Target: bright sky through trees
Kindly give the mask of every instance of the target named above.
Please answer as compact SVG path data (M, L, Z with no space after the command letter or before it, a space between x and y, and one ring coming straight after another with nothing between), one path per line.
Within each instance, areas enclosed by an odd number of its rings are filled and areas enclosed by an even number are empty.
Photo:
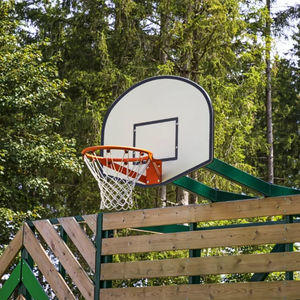
M291 56L288 52L293 48L293 41L291 37L296 30L297 24L299 24L299 20L293 20L290 24L294 26L291 28L285 29L284 32L287 36L281 35L280 36L275 38L276 44L273 55L274 54L278 53L281 57L286 56L290 57ZM280 11L285 10L292 6L300 5L300 0L276 0L272 5L272 14L274 14Z

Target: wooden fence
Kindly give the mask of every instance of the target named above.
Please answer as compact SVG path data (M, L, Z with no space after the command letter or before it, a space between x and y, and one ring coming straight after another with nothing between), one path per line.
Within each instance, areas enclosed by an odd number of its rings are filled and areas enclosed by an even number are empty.
M300 214L300 195L275 197L208 204L90 215L36 221L25 223L0 258L0 278L5 274L11 273L0 290L0 299L8 299L19 294L19 299L31 296L35 299L51 299L55 296L59 299L131 299L217 299L300 299L300 280L289 280L292 274L300 270L300 252L292 251L291 245L300 241L300 224L296 215ZM196 276L204 276L226 274L251 273L254 280L262 280L271 272L286 272L285 280L271 281L258 281L231 283L197 283ZM199 249L226 247L265 245L283 245L282 252L274 251L269 253L208 256L201 256ZM143 279L160 278L185 276L189 279L186 284L133 287L111 287L116 285L116 280ZM173 258L150 260L121 261L115 259L120 254L156 252L190 250L190 256L185 258ZM239 219L236 224L214 228L202 226L211 221ZM266 217L283 216L281 220L277 217L275 222L271 217L266 221L250 222L248 218ZM118 236L117 231L130 228L145 229L137 234L135 230L127 230L127 236ZM152 231L164 232L166 227L176 232L157 234ZM48 283L49 290L46 294L44 290ZM248 220L241 223L240 219Z

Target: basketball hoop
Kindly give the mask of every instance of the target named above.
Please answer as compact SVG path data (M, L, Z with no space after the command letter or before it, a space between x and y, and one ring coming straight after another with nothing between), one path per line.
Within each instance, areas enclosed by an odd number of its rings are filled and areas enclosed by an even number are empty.
M83 149L82 153L85 163L98 183L101 199L100 209L117 210L124 210L131 209L133 205L132 193L136 183L139 181L145 184L156 184L161 182L161 174L162 166L161 161L153 158L153 153L147 150L132 147L114 146L94 146Z

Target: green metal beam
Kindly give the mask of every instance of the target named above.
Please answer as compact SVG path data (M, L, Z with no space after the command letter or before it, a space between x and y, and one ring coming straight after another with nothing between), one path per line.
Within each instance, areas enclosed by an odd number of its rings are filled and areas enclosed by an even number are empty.
M34 275L30 267L25 260L22 260L22 277L21 279L25 287L29 293L34 299L45 300L49 300L48 296L47 295L38 281Z
M205 168L218 174L228 179L237 183L245 186L262 194L266 196L282 196L287 195L300 194L300 190L282 186L271 184L260 179L230 165L220 160L215 158L212 162L205 167Z
M249 199L254 198L254 197L247 195L233 193L214 189L204 184L186 176L184 176L172 182L174 184L190 192L194 193L207 199L213 202L228 201L236 200Z
M25 261L27 262L31 270L33 267L34 263L32 258L29 254L27 250L24 247L21 251L21 260L22 262ZM26 300L32 300L32 298L29 292L26 288L22 282L21 283L19 287L18 293L19 295L23 295ZM21 266L21 275L23 271L23 263ZM35 229L31 227L31 230L33 230Z
M22 283L27 291L29 292L30 296L36 299L43 300L47 300L49 299L42 287L34 275L30 267L27 262L22 258L11 274L9 278L0 290L0 300L7 300L12 294L17 287Z
M174 224L176 225L165 225L159 226L143 227L135 228L135 229L143 231L147 231L161 233L172 233L189 231L190 230L188 225L184 225L178 224L179 225Z
M9 298L21 281L21 263L20 261L13 271L10 276L5 282L1 289L0 290L0 298L1 300L5 300L9 299Z
M144 227L134 228L138 230L162 233L168 233L185 232L190 231L189 226L189 225L180 224L174 225L164 225L160 226ZM286 221L281 220L281 221L256 222L248 223L242 223L226 225L213 226L196 228L195 230L206 230L221 229L236 228L245 227L260 226L280 224L286 224ZM294 218L293 223L300 223L300 219L295 219Z
M250 280L250 282L264 281L267 277L270 274L268 273L257 273L253 274ZM285 250L285 244L276 244L272 250L271 249L271 253L280 252L284 252Z
M208 230L221 229L238 228L245 227L262 226L271 225L286 224L286 222L284 221L269 221L265 222L257 222L245 223L241 223L226 225L215 226L203 227L198 228L197 230ZM294 223L300 223L300 220L294 220Z

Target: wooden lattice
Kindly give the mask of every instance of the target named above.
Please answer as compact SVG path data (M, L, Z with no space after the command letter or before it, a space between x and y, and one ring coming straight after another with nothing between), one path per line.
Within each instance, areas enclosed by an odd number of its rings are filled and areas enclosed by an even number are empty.
M222 247L231 247L247 245L286 244L300 242L300 223L289 223L253 224L243 227L239 226L206 230L187 231L158 234L149 234L150 226L181 224L269 216L287 216L300 214L300 195L295 195L209 204L123 212L62 218L55 220L40 220L26 223L7 247L0 259L0 276L6 273L14 260L24 248L34 263L30 265L30 259L23 256L0 291L0 300L8 299L14 290L22 284L34 299L43 299L48 297L38 285L35 272L30 272L33 267L41 273L49 285L53 294L59 299L112 299L202 299L300 299L300 281L294 280L213 284L188 284L164 286L146 286L138 288L113 288L103 284L115 280L173 277L241 273L252 273L289 272L300 271L300 252L295 251L260 254L248 254L223 256L193 257L166 259L152 261L112 262L103 258L118 254L139 253ZM109 237L106 232L127 228L144 228L148 230L135 235ZM62 228L67 235L70 242L66 242L57 229ZM25 299L21 293L17 299ZM29 276L32 284L28 283ZM56 266L59 261L60 267Z

